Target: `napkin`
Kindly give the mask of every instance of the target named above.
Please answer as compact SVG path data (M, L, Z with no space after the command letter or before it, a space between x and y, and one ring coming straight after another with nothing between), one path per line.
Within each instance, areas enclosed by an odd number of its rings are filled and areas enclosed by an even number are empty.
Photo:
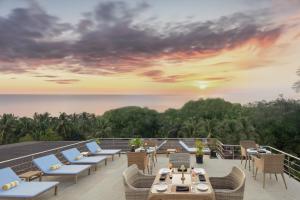
M199 180L202 182L205 182L206 180L204 175L200 174L199 176Z
M178 172L182 172L182 171L179 167L178 170ZM187 172L187 168L183 171L185 172Z
M185 192L189 191L189 186L176 186L176 191L179 192Z

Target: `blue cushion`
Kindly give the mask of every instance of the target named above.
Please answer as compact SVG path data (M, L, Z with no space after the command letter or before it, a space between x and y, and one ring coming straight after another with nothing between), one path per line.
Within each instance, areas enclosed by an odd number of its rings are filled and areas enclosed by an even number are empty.
M59 168L60 169L54 170L49 170L44 172L45 174L50 175L76 175L91 167L90 165L64 165Z
M50 155L34 159L33 162L41 171L45 172L49 171L51 166L57 164L62 164L56 157L56 156L52 154Z
M50 189L59 184L59 182L21 182L18 186L6 191L0 190L0 197L20 198L31 198L35 197L44 192Z
M91 153L96 153L97 151L100 147L96 142L89 142L91 143L87 143L86 146Z
M79 160L76 160L71 163L77 164L75 163L80 164L97 164L105 160L106 159L108 158L105 156L94 156L92 157L85 157Z
M59 184L59 182L23 182L15 173L11 168L3 168L5 169L0 169L0 197L21 198L31 198L36 196L46 191ZM4 184L6 184L11 182L13 181L19 181L19 185L6 191L1 189Z
M71 162L76 161L76 157L79 156L80 156L80 152L75 148L71 148L73 149L69 149L61 152L63 156L67 159L68 162Z
M11 168L2 168L4 169L0 169L0 185L2 191L2 186L13 181L21 181L20 179Z

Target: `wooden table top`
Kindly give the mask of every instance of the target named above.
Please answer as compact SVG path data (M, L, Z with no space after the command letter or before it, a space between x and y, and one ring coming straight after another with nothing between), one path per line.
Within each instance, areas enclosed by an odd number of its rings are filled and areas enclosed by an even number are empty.
M21 178L30 178L34 176L41 176L42 174L42 172L40 171L29 171L24 173L18 176Z
M167 152L176 152L176 149L167 149Z
M170 179L170 175L167 175L167 179L163 182L159 180L161 175L158 172L155 179L153 184L150 190L148 200L160 200L164 199L169 200L183 200L187 199L208 200L215 200L215 197L213 189L209 181L209 178L206 172L204 175L206 180L206 182L200 182L208 185L208 190L206 191L199 191L196 187L196 183L200 183L198 175L193 176L190 169L186 172L184 173L185 179L184 183L182 184L181 178L183 174L179 172L175 169L173 173L172 174L172 179ZM160 184L161 183L166 184L168 185L168 189L164 192L159 192L154 188L156 184ZM176 187L177 185L185 185L189 187L189 191L185 192L178 192L176 191Z

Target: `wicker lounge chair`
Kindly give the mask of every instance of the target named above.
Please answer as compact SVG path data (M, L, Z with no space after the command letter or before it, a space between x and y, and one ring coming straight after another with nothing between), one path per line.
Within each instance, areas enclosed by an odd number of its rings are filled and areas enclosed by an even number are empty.
M188 153L173 153L169 155L169 163L175 168L180 168L182 164L183 165L187 168L191 167L190 166L190 154Z
M242 200L244 196L245 180L245 175L243 171L239 168L237 167L233 167L231 173L224 177L213 177L209 178L215 193L216 200Z
M21 181L21 180L15 173L11 168L2 168L4 169L0 169L0 199L4 198L5 199L32 199L49 190L54 188L54 194L57 195L57 187L59 183L60 182L29 182ZM6 190L2 189L3 185L7 184L14 181L18 181L19 185L13 188Z
M241 154L241 165L244 159L245 161L245 170L247 166L247 162L249 162L249 170L250 168L250 159L252 159L248 156L247 151L248 148L257 148L257 143L256 145L255 141L249 140L242 140L241 142L240 140Z
M256 169L254 178L256 179L258 169L259 170L263 173L263 189L265 186L265 174L268 173L269 173L271 177L271 174L275 174L276 179L278 182L277 174L281 174L283 180L285 185L286 190L287 189L286 180L285 182L284 173L284 154L268 154L264 155L261 155L261 158L258 158L253 156L254 164Z
M144 172L147 168L148 173L150 172L149 165L149 161L146 152L129 152L127 153L128 167L135 164L136 166L137 164L138 169L142 170Z
M134 164L129 167L123 172L123 181L124 183L126 200L146 200L148 197L150 189L154 181L155 177L156 176L142 174L138 169L137 165Z

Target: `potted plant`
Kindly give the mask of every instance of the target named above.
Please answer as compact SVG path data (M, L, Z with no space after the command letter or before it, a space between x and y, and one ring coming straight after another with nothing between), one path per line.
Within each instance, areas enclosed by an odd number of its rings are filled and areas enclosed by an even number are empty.
M196 163L201 164L203 163L203 144L201 140L196 140L195 144L196 150Z
M131 148L131 151L134 152L135 150L136 149L142 146L142 139L140 138L134 138L130 140L129 144Z

